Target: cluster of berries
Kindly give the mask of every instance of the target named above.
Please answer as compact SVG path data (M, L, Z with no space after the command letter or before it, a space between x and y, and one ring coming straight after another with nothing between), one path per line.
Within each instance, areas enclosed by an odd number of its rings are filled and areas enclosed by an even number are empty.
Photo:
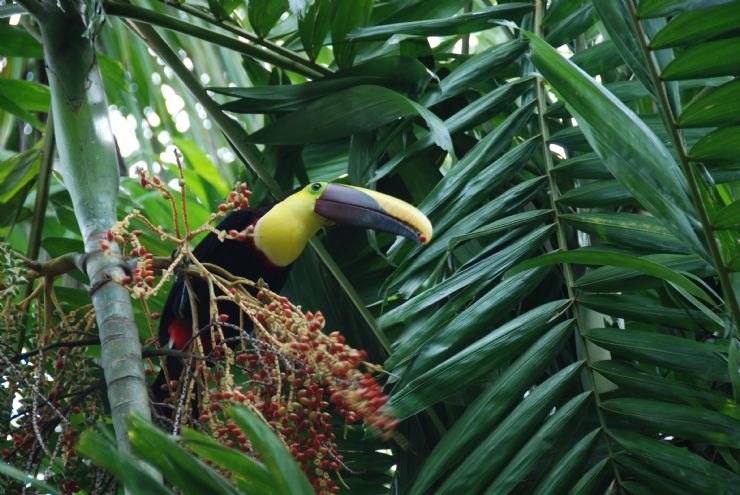
M261 289L256 295L258 303L249 313L255 326L255 336L241 339L241 347L233 350L221 343L214 347L210 356L219 358L220 362L214 369L202 368L208 393L203 399L203 412L198 419L201 427L210 431L225 445L250 453L249 439L222 411L234 402L244 404L260 416L282 439L309 479L318 494L339 493L340 487L331 474L346 468L336 442L336 430L361 421L385 437L391 436L397 423L384 408L388 398L382 391L382 387L366 369L375 367L365 362L367 352L351 348L339 332L323 333L325 321L321 313L304 313L286 298ZM221 323L227 318L216 318Z

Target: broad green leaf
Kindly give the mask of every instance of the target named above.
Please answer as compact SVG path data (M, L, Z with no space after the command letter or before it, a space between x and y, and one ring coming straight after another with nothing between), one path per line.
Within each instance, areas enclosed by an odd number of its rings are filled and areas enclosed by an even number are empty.
M525 52L528 46L525 40L515 39L494 47L469 59L454 70L439 83L440 94L432 93L424 103L430 105L459 94L468 89L474 84L480 81L489 79L508 66Z
M242 2L239 0L206 0L211 11L218 20L223 21L227 20Z
M649 97L650 95L641 82L636 80L619 81L609 82L604 84L605 88L624 103ZM566 119L570 118L570 114L567 114L565 102L559 101L548 108L547 112L548 116ZM611 178L610 173L604 178ZM596 156L593 152L588 154ZM596 177L600 179L605 177Z
M440 488L440 493L479 493L511 459L519 450L522 443L528 440L548 415L582 366L583 362L575 362L560 371L541 384L535 387L505 419L498 423L489 436L479 442L462 462L457 469L448 476Z
M628 472L631 479L638 478L640 483L632 481L626 481L622 484L628 492L637 495L653 495L656 493L670 493L673 495L696 495L693 491L689 489L684 485L675 482L638 461L623 451L613 455L613 460L619 464L618 469Z
M477 442L487 436L491 430L521 397L534 381L538 379L553 358L557 355L565 341L571 333L570 325L558 325L537 340L471 403L429 455L410 490L408 495L419 495L428 493L431 485L444 476L446 471L466 456L475 446ZM553 377L550 383L567 382L575 375L576 368L569 371L561 371L558 378Z
M458 207L440 211L441 215L431 216L435 231L435 235L431 242L420 249L415 249L406 260L388 279L389 286L394 287L448 251L449 242L454 238L475 230L482 225L519 209L541 189L541 182L538 177L522 183L510 188L491 201L481 206L477 202L489 195L505 181L522 169L539 143L533 138L510 151L484 170L470 182L464 189L449 202Z
M534 63L554 88L566 101L579 123L579 127L611 173L628 189L637 200L693 251L708 258L705 248L697 233L699 226L695 210L689 199L688 185L671 153L637 115L577 67L540 39L530 35Z
M733 127L727 127L718 129L710 133L697 142L690 150L688 154L692 160L701 161L735 162L740 151L740 125Z
M31 189L31 184L27 184L5 203L0 203L0 238L6 238L12 231L16 224L26 218L31 216L31 211L22 206Z
M194 180L207 184L206 188L202 186L200 191L195 191L197 196L203 201L210 200L208 204L210 207L225 198L231 188L218 169L207 155L192 141L178 137L174 137L173 142L182 153L184 158L183 166L188 187L192 187L191 184ZM188 171L194 171L196 175L192 179L188 176Z
M0 163L0 203L6 203L27 185L37 177L40 164L40 154L38 146L29 150L19 153Z
M571 150L576 153L592 151L586 138L579 126L570 126L562 129L550 135L549 142L551 144L558 144L566 149Z
M595 179L612 179L613 177L603 164L600 158L594 153L585 153L562 161L553 168L553 172L559 177L570 178Z
M642 83L637 80L627 80L625 81L617 81L606 83L605 86L608 90L623 102L627 102L649 97L650 94Z
M316 0L298 16L298 30L300 38L307 55L310 60L315 60L319 53L329 32L331 25L332 4L331 0Z
M355 0L351 2L333 2L333 11L331 25L331 38L334 57L338 66L344 68L351 66L356 54L357 44L347 36L349 33L357 28L366 26L369 22L374 2L371 0Z
M433 213L449 202L451 198L463 191L466 185L470 181L487 166L510 145L512 139L531 118L533 111L533 106L529 105L519 109L511 115L493 131L489 133L475 145L438 183L425 199L418 205L419 209L428 215Z
M541 25L547 27L553 24L561 21L568 17L582 5L586 1L580 0L556 0L551 2L544 14Z
M644 87L654 94L655 90L652 79L641 48L641 41L633 23L625 0L592 0L595 8L605 26L621 57Z
M663 367L683 372L708 381L728 381L726 362L720 353L726 350L725 346L721 346L669 335L644 331L600 328L582 330L583 335L589 340L606 349L616 356L624 359L650 363Z
M119 451L114 444L114 440L107 435L93 430L88 430L83 433L76 448L81 454L90 459L96 464L103 467L117 477L125 486L127 491L133 495L173 495L172 491L165 487L162 482L154 477L149 470L144 469L140 461L128 453Z
M383 86L405 92L414 93L429 77L426 68L417 60L402 56L390 56L371 60L340 71L331 76L316 80L298 84L257 87L216 87L208 89L217 93L241 98L221 105L225 110L241 113L260 113L297 110L310 101L360 84L371 84Z
M528 78L519 80L505 85L477 99L445 121L445 125L452 134L466 131L484 122L511 103L527 90L533 79ZM422 134L417 141L392 158L376 171L370 183L374 183L393 172L402 164L426 149L435 142L429 134Z
M661 287L665 283L661 280L627 268L605 266L589 271L576 280L574 287L591 292L619 292ZM697 255L656 254L642 257L646 260L663 265L672 270L681 273L690 273L702 277L712 276L715 272L711 265Z
M236 483L242 491L248 494L262 494L269 495L275 493L272 489L273 481L267 469L259 462L233 448L226 447L217 441L199 432L186 428L182 435L184 445L203 458L211 461L215 464L233 473Z
M446 200L446 204L455 204L455 209L447 208L437 212L433 217L435 232L442 232L448 229L457 230L453 224L459 222L481 202L481 198L488 196L514 176L526 165L537 147L541 145L541 138L533 137L512 148L494 162L488 165L479 173L470 179L463 188ZM526 196L527 188L512 187L511 190L519 189L521 195ZM536 182L530 181L533 185Z
M0 92L0 110L2 110L16 116L19 119L31 125L37 129L42 131L44 128L44 124L32 113L26 110L20 106L12 99Z
M50 101L50 95L48 86L33 82L17 79L4 79L0 78L0 94L6 98L13 101L19 106L25 110L31 112L48 112Z
M447 150L452 150L452 145L448 130L439 118L425 108L400 94L381 86L359 85L322 98L310 103L300 110L286 116L250 135L250 141L268 144L302 144L328 141L360 133L368 132L396 119L416 114L421 116L428 124L435 142Z
M129 439L133 453L157 468L168 481L182 490L198 493L229 494L237 495L237 491L222 477L203 462L188 452L176 442L174 438L147 421L136 417L129 417Z
M652 217L644 215L625 213L577 213L560 215L564 222L584 232L604 240L619 245L623 245L643 249L681 253L685 252L684 246L666 229L656 220Z
M352 184L366 184L371 173L371 169L374 165L374 158L372 153L375 140L373 133L366 133L353 135L350 140L349 156L347 162L347 173Z
M592 396L592 392L586 391L573 398L563 405L557 408L544 424L519 450L504 468L499 472L497 477L488 487L484 493L491 495L502 493L509 493L528 476L542 467L541 463L544 457L554 451L556 447L567 435L567 428L573 424L575 418L582 410Z
M247 4L247 13L249 21L257 36L263 38L267 36L269 32L288 8L288 0L250 0Z
M0 55L8 57L13 57L32 58L39 59L43 58L43 49L40 43L24 29L19 26L10 26L5 22L0 25Z
M59 490L29 474L27 474L13 466L10 465L4 462L0 462L0 475L14 479L25 486L28 485L38 490L42 490L50 494L55 495L60 494Z
M639 17L646 18L672 15L701 9L713 6L734 2L736 0L641 0L637 9L637 13Z
M563 194L557 199L561 203L572 207L593 208L621 206L632 204L635 202L630 191L619 182L615 180L601 180L592 182L570 190Z
M554 46L558 46L568 42L574 38L581 34L597 22L598 18L594 9L594 5L590 2L586 2L561 21L553 23L549 26L548 32L545 38L547 42Z
M712 221L713 226L718 229L740 229L740 201L736 201L729 205L728 205L720 210L713 216Z
M50 257L55 258L68 253L84 253L84 245L81 239L76 239L60 237L44 237L42 240L42 246L49 255Z
M708 442L715 445L736 448L740 445L740 420L725 415L718 412L696 407L668 403L645 399L619 398L602 402L600 407L606 411L616 414L633 423L653 431L684 438Z
M573 263L591 265L604 265L617 266L634 270L671 282L704 301L712 303L712 299L699 287L684 276L664 266L645 259L597 248L583 248L576 250L563 252L558 250L529 260L517 266L507 273L506 277L512 276L522 271L533 267L559 263Z
M740 10L734 2L682 14L675 17L651 39L650 44L651 49L655 50L687 44L695 44L734 31L740 23Z
M607 482L606 477L613 474L613 468L607 457L593 465L578 481L567 493L574 495L590 494L597 493L601 489L603 490L604 486Z
M394 416L400 420L408 417L440 401L458 391L461 383L470 384L509 360L536 339L536 335L543 331L550 321L566 307L568 303L564 301L555 301L536 308L506 323L416 378L392 395L388 405Z
M682 127L702 127L727 126L740 124L740 80L734 80L721 86L702 96L698 97L686 106L678 119L678 125Z
M665 80L677 80L701 78L740 74L740 61L737 57L727 56L727 54L740 52L740 37L702 43L689 47L675 58L661 73L661 78Z
M96 55L100 71L105 83L105 89L106 95L109 101L118 101L122 95L127 95L135 92L130 83L130 75L121 61L115 58L108 56L101 52L97 52ZM136 86L136 92L145 91Z
M443 299L466 287L477 283L485 277L490 278L491 274L499 274L513 263L525 257L535 250L539 249L552 231L552 226L544 226L536 230L504 249L459 271L454 275L437 285L420 293L401 305L389 311L379 318L378 322L381 327L386 327L404 321Z
M477 12L468 13L445 19L437 19L388 24L357 29L348 34L348 39L353 40L382 40L398 34L428 36L446 36L486 30L493 26L492 21L496 19L505 19L518 18L532 9L530 4L518 2L514 2L501 5L497 5Z
M668 307L643 296L622 294L620 295L582 295L577 298L580 303L596 311L613 316L635 321L648 323L669 328L710 332L723 330L713 319L696 310Z
M604 40L604 41L577 53L572 56L571 61L589 74L594 75L603 74L624 64L614 42L610 40Z
M517 227L528 224L533 223L539 224L552 217L552 210L532 210L514 214L493 222L464 235L456 236L451 239L448 244L448 249L451 250L459 244L469 240L491 235Z
M566 493L567 486L572 486L581 472L585 461L591 453L600 430L596 429L586 435L569 449L562 457L556 459L550 469L546 472L532 492L532 495L548 495L554 493Z
M242 405L238 405L226 411L234 421L245 433L254 447L272 477L276 493L287 495L313 495L314 491L302 471L285 446L273 431L260 419Z
M406 359L416 356L404 374L404 380L414 377L446 359L470 343L482 338L497 323L508 316L509 310L532 292L542 281L549 270L543 269L536 269L524 273L517 277L501 282L458 315L452 320L434 333L428 332L414 336L409 336L389 359L394 366L404 363ZM435 329L431 324L428 328Z
M609 434L624 448L639 459L663 474L693 489L698 493L740 493L740 477L733 473L709 461L685 448L678 447L668 442L650 438L627 431L610 430Z
M596 361L592 365L594 370L616 384L622 389L638 396L650 397L671 402L678 402L722 410L733 416L738 417L737 413L731 414L735 410L734 401L718 392L665 377L656 370L651 373L631 363L617 360Z
M397 22L403 22L423 18L432 19L445 18L451 16L462 9L465 4L465 0L440 0L433 2L429 2L425 0L405 0L400 2L383 2L378 5L373 15L373 25L377 24Z

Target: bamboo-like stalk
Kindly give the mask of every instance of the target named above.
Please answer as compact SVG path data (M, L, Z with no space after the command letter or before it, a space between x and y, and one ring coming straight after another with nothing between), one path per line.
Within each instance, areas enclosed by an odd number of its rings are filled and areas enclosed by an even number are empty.
M85 27L80 14L81 5L73 0L60 0L60 4L39 2L35 0L21 0L21 4L34 15L41 28L52 103L56 139L62 173L73 203L75 213L83 238L86 254L84 268L94 289L91 296L96 312L101 344L102 360L113 422L119 448L127 451L129 446L126 419L132 412L149 419L150 415L140 342L128 291L110 279L124 274L117 259L100 250L99 241L116 221L116 208L119 178L114 140L109 120L106 98L92 39L84 36Z
M38 179L38 183L28 244L26 252L26 257L32 260L37 260L40 250L41 238L46 212L53 161L55 146L53 112L50 110L47 116L47 121L44 133L44 141L41 156L41 162ZM23 324L21 328L17 345L16 354L21 352L26 340L27 325ZM26 288L24 297L28 297L34 288L30 282Z

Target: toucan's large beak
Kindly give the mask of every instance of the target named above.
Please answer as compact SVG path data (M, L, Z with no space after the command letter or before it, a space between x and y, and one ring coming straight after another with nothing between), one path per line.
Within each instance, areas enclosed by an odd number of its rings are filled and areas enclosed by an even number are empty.
M426 216L413 206L401 200L385 194L370 190L352 186L330 183L315 203L314 212L325 218L340 224L355 226L393 233L424 244L430 242L432 237L432 225Z

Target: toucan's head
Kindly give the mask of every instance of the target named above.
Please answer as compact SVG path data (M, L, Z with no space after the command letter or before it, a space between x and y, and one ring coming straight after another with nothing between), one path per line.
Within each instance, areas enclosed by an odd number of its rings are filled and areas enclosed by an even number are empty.
M397 234L424 244L428 243L432 237L432 225L425 215L408 203L388 195L374 191L357 187L325 182L317 182L309 185L277 204L255 223L254 238L255 246L275 265L286 266L297 259L311 236L315 234L321 227L337 224L362 227Z

